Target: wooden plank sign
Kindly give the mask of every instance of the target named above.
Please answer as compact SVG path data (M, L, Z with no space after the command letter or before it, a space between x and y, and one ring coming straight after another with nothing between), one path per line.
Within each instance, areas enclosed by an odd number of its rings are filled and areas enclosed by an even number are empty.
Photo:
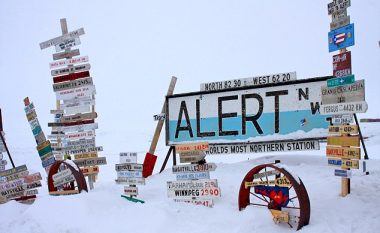
M276 210L274 209L270 209L273 219L273 221L277 224L281 222L288 223L289 223L289 213L285 211Z
M336 115L332 116L332 124L336 125L347 124L353 123L353 115L351 114L346 114L344 115Z
M27 171L27 166L25 165L20 165L22 166L18 166L14 168L8 169L4 171L0 172L0 176L7 176L17 173L25 171Z
M67 169L63 170L57 173L52 176L53 180L53 181L57 181L63 179L68 176L72 175L72 173L70 169Z
M95 167L88 167L80 168L80 169L83 174L83 175L87 175L98 174L99 172L99 167L97 166L93 166Z
M77 166L81 167L88 166L103 165L107 164L106 159L106 157L98 157L96 158L90 158L86 159L74 160L74 161L77 165Z
M351 76L347 76L334 78L327 80L327 87L334 87L338 86L351 84L355 82L355 76L353 75L349 75Z
M124 163L122 164L115 164L115 170L118 171L141 171L142 173L143 169L143 164L128 163Z
M358 126L356 125L341 125L339 126L329 126L329 133L344 134L358 134Z
M203 164L198 164L180 165L176 165L172 167L172 171L174 174L179 173L199 172L204 172L215 171L215 170L217 166L215 163L207 163Z
M122 183L132 185L145 185L145 178L141 177L130 178L124 177L119 177L115 180L117 184L118 183Z
M137 152L121 152L120 155L120 159L119 161L121 164L126 163L131 163L136 164L137 162Z
M91 153L86 153L76 154L75 153L74 158L78 160L81 159L94 158L98 157L98 156L97 152L93 152Z
M65 177L61 179L56 181L53 183L54 187L58 187L62 185L70 182L75 181L75 179L74 175L71 174L71 175Z
M65 60L61 60L49 63L50 69L59 68L57 67L72 65L80 63L84 63L89 61L88 56L81 56L83 57L78 57Z
M56 92L56 96L57 100L66 100L76 98L82 98L86 96L90 96L96 94L96 90L94 85L87 85L89 86L75 88L67 90L60 91Z
M138 187L132 187L124 186L124 193L127 195L133 196L137 196L138 194Z
M360 147L360 137L358 136L331 136L327 137L327 145L344 146L349 146Z
M77 140L89 138L92 138L96 136L94 131L87 131L85 132L77 132L69 133L65 134L65 139L70 140Z
M195 162L197 162L205 158L206 155L204 151L191 151L187 152L181 152L179 156L180 160L180 163Z
M208 142L198 142L200 143L183 144L179 145L175 145L175 148L177 153L193 151L204 151L208 150Z
M360 159L361 157L361 152L360 148L345 147L341 147L327 146L326 149L326 155L329 157L337 157L347 159Z
M65 133L71 132L82 131L89 131L93 130L98 129L98 123L94 123L90 124L85 124L69 126L66 126L62 128Z
M64 102L64 103L60 105L61 109L63 109L67 111L71 109L70 108L88 107L96 106L95 105L95 99L81 100L83 99L72 99L75 100L80 100L78 101L74 101L67 103Z
M282 177L274 180L265 180L259 181L245 182L245 188L247 189L248 187L264 185L274 185L282 187L291 187L292 184L291 183L286 177Z
M344 169L349 169L347 168L354 169L359 169L359 160L350 160L342 159L342 163L341 167Z
M338 77L348 76L352 74L351 61L351 53L350 51L346 51L348 52L341 53L333 56L333 76Z
M61 121L62 123L74 121L79 121L93 119L97 118L97 113L95 112L91 112L89 113L81 113L70 116L63 116L61 119Z
M83 78L71 81L64 82L58 83L53 84L53 90L54 92L71 89L76 88L82 86L93 85L93 82L92 77L87 77Z
M79 56L80 54L80 53L79 49L75 49L75 50L66 51L61 53L57 53L53 54L53 60L58 60L66 58L71 58L75 56Z
M200 172L196 173L185 173L177 174L176 177L177 180L186 180L203 179L210 179L210 175L209 172Z
M54 38L40 43L40 48L43 49L47 48L51 46L53 46L60 43L61 42L66 40L72 38L78 37L84 34L85 33L83 28L81 28L74 31L68 33L61 36L56 37Z
M337 176L349 178L352 177L352 172L351 170L347 170L335 169L334 171L334 175Z
M328 14L330 15L335 13L341 10L346 9L351 6L351 0L333 0L332 2L328 4Z
M330 30L335 30L339 28L347 25L350 24L350 16L345 16L347 17L343 17L330 23Z
M195 180L177 181L168 181L167 184L167 189L182 189L201 188L207 188L218 187L218 184L216 179L204 179L200 180Z
M368 107L367 103L365 101L361 101L359 102L340 103L332 104L326 104L321 105L320 112L321 115L332 115L349 114L360 113L364 113L367 111Z
M54 76L64 75L76 72L82 72L89 71L91 69L91 65L87 63L85 64L81 64L76 66L72 66L70 67L53 70L51 71L51 75Z
M269 171L260 173L254 174L253 178L256 179L258 179L266 177L275 175L279 175L281 173L277 170L273 170Z
M55 46L56 52L60 52L75 46L77 46L81 44L81 42L79 38L80 37L74 37L76 38L71 38L63 41L56 45Z
M364 101L365 99L365 84L364 80L359 80L355 82L356 83L336 87L332 88L324 87L322 89L322 105L340 103L355 102Z
M212 198L219 197L221 196L221 192L219 187L213 187L211 188L188 188L190 189L182 188L178 188L168 189L167 192L169 198L183 199L187 199L195 197L198 198Z
M137 178L142 177L142 171L118 171L117 174L118 179L120 177L133 178Z

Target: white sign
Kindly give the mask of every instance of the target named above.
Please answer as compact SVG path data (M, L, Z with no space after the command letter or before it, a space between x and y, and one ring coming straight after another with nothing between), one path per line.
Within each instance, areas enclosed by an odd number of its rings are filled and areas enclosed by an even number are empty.
M319 150L320 148L319 140L302 140L298 141L293 141L268 142L263 143L261 142L256 143L238 144L210 144L209 149L205 154L237 154L254 153L277 152L295 151L314 150Z
M202 83L200 86L200 90L203 91L212 91L226 89L236 88L246 86L253 86L285 82L296 80L296 72L289 72L287 73L283 73L267 75L253 77L241 79L228 80L224 81L220 81L208 83Z
M70 48L81 44L81 42L79 38L80 37L75 37L77 38L72 38L65 40L60 43L56 45L55 46L56 52L60 52Z
M53 180L53 181L57 181L71 175L72 173L70 169L67 169L63 170L57 173L52 176Z
M93 123L89 124L85 124L69 126L62 127L62 128L65 133L79 131L88 131L98 129L98 123Z
M145 185L145 178L141 177L131 178L124 177L121 177L117 178L117 180L114 180L118 183L123 183L131 185Z
M344 115L334 115L332 118L332 124L336 125L347 124L353 123L353 115L351 114L346 114Z
M124 193L127 195L133 196L137 196L138 194L138 187L132 187L124 186Z
M176 175L176 180L187 180L204 179L210 179L210 175L208 171L206 172L190 173L181 173Z
M142 177L142 171L118 171L117 174L118 179L120 177L133 178L137 178Z
M51 73L52 76L58 76L65 75L71 73L77 72L81 72L90 70L91 66L90 64L83 64L79 65L70 67L63 68L55 70L52 70Z
M167 189L192 189L197 188L195 189L204 188L211 188L218 187L218 184L216 179L204 179L200 180L196 180L178 181L168 181L167 184Z
M87 85L89 86L85 86L71 89L67 90L64 90L56 92L56 96L57 100L66 100L76 98L82 98L96 94L95 86L93 85Z
M50 69L59 68L57 67L72 65L79 63L84 63L89 61L89 60L88 56L81 56L83 57L78 57L65 60L61 60L50 63L49 62Z
M65 111L65 115L67 116L64 116L65 118L69 116L67 115L75 115L79 114L90 113L91 111L91 106L89 105L86 105L82 106L66 108Z
M143 169L143 164L129 163L123 163L121 164L115 164L115 170L118 171L141 171L142 173Z
M78 37L84 34L85 33L83 28L81 28L74 31L68 33L64 35L60 36L57 37L40 43L40 48L43 49L44 49L57 44L63 41L71 38Z
M61 179L56 181L57 182L53 182L54 187L57 187L70 182L75 181L75 179L74 175L71 174L71 175L65 177Z
M172 171L174 174L179 173L199 172L211 171L215 171L215 170L217 167L215 163L207 163L203 164L198 164L180 165L176 165L172 167Z
M121 153L120 154L120 162L121 164L126 163L132 163L136 164L137 162L137 152L123 152Z
M299 80L289 83L276 84L266 87L247 87L234 90L207 93L201 92L173 95L167 97L168 109L166 117L167 145L173 145L193 142L224 143L235 143L265 141L271 141L325 137L327 136L327 128L329 124L325 116L319 114L321 95L321 87L326 85L327 77Z
M68 133L64 135L65 137L65 139L70 140L77 140L89 138L92 138L96 136L94 131L89 131L85 132L78 132Z
M88 78L83 78L71 81L58 83L53 84L53 88L54 92L59 91L75 88L82 86L93 85L93 82L92 77L86 77Z
M183 199L189 199L189 197L203 198L208 197L206 198L211 198L220 197L221 195L220 188L216 187L212 187L214 188L204 188L196 189L198 188L186 189L168 189L168 197L170 198Z
M320 108L321 115L332 115L349 114L360 113L364 113L367 111L368 107L367 103L364 101L359 102L340 103L334 104L321 105L321 110Z

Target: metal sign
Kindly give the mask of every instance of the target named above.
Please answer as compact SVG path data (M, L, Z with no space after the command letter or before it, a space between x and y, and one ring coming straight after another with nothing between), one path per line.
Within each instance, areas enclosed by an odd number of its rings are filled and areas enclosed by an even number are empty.
M96 158L91 158L78 160L74 160L78 167L91 166L99 165L103 165L107 164L106 159L106 157L98 157Z
M332 115L349 114L360 113L364 113L367 111L368 107L367 103L365 101L361 101L359 102L340 103L332 104L325 104L321 105L320 112L321 115Z
M91 77L86 77L88 78L84 78L72 81L60 83L53 84L53 88L54 92L59 91L66 90L79 87L82 86L93 85L93 81Z
M202 188L182 189L169 189L167 190L168 196L169 198L184 199L189 199L189 197L194 197L203 198L207 197L208 198L220 197L221 195L220 188L216 187L212 187L214 188Z
M353 115L351 114L346 114L344 115L334 115L332 118L332 124L336 125L347 124L353 123Z
M115 164L115 170L118 171L143 171L143 164L129 163L124 163L122 164Z
M81 28L74 31L68 33L61 36L56 37L52 39L40 43L40 48L43 49L44 49L57 44L63 41L71 38L78 37L84 34L85 33L83 28Z
M54 76L65 75L70 73L79 72L89 71L91 67L91 65L89 64L83 64L79 65L70 67L64 68L53 70L51 71L51 75Z
M215 163L206 163L204 164L198 164L180 165L175 165L172 167L172 171L174 174L178 173L182 173L199 172L204 172L215 171L216 167L217 167Z
M292 81L296 80L296 72L288 72L286 73L282 73L267 75L257 76L248 78L240 79L221 81L206 83L202 83L200 86L200 91L214 91L219 90L236 88L246 86L255 86L269 84L280 83Z
M365 84L364 80L359 80L352 84L340 86L332 88L324 87L320 90L322 90L322 105L340 103L357 102L364 101L365 99Z
M341 10L346 9L351 6L351 0L333 0L333 2L329 3L328 6L328 14L330 15L335 13Z
M120 158L119 162L122 163L132 163L136 164L137 162L137 152L123 152L121 153L120 154Z
M349 146L360 147L360 137L358 136L331 136L327 137L327 145L344 146Z
M71 58L75 56L79 56L80 54L80 53L79 49L75 49L75 50L66 51L61 53L57 53L53 54L53 60L58 60L66 58Z
M331 52L352 46L355 44L354 35L354 24L349 24L349 25L339 28L328 33L329 51L330 52Z
M333 56L333 76L338 77L348 76L352 74L351 61L351 52L349 51L346 52L337 54Z
M67 90L60 91L56 92L56 99L59 100L66 100L76 98L82 98L86 96L91 96L95 94L96 94L95 86L93 85L87 85L89 86L80 87Z
M208 171L206 172L190 173L181 173L176 175L176 179L179 180L185 180L202 179L210 179L210 175Z
M71 38L63 41L60 43L56 45L55 46L56 52L60 52L75 46L77 46L81 44L81 42L79 38L80 37L74 37L76 38Z
M360 159L361 157L361 152L360 148L345 147L341 147L327 146L326 149L326 155L329 157L337 157L347 159Z
M347 25L350 24L350 16L345 16L347 17L343 17L336 20L330 23L330 30L335 30L339 28Z
M349 178L352 177L352 171L350 170L345 170L335 169L334 171L334 175L337 176Z
M319 140L295 140L291 141L267 142L248 143L240 144L213 144L209 145L209 150L205 152L207 155L212 154L237 154L254 153L277 152L295 151L314 150L319 150L320 148Z
M351 84L355 82L355 76L353 75L349 75L351 76L340 77L327 80L327 87L334 87L344 85Z
M79 63L84 63L89 61L88 56L83 56L81 57L72 58L70 59L57 61L49 63L50 69L59 68L57 67L72 65Z
M325 137L328 124L325 116L321 116L318 112L320 101L321 87L326 85L327 76L323 78L307 79L295 81L290 84L285 83L263 87L248 87L218 92L197 92L167 96L166 126L167 144L172 145L200 141L212 143L229 142L235 143L253 141L264 141L292 139L291 133L303 131L303 135L297 134L297 139L321 137Z
M197 180L179 181L168 181L167 184L167 188L170 189L182 189L205 188L209 188L218 187L218 184L216 179L203 179L201 180Z

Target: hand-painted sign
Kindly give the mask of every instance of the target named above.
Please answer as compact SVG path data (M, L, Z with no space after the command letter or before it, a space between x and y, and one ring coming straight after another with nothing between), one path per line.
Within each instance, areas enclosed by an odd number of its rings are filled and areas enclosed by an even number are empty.
M90 113L81 113L69 116L63 116L61 120L62 123L74 121L79 121L84 120L93 119L97 118L97 114L96 112L92 112Z
M167 109L166 114L167 128L167 144L172 145L200 141L214 143L265 141L275 140L294 139L293 133L297 132L297 139L321 137L325 137L328 124L325 117L318 114L321 89L325 84L328 77L308 79L295 81L290 84L283 83L266 87L248 87L227 91L206 93L200 92L167 96ZM300 131L306 132L301 136Z
M354 24L349 24L349 25L339 28L328 33L329 52L331 52L352 46L355 44L354 35Z
M0 176L8 176L15 173L24 172L22 171L27 171L27 169L26 165L22 165L17 167L9 169L8 169L4 171L0 172Z
M329 126L329 133L347 134L357 134L358 132L358 126L356 125L342 125L338 126Z
M93 85L93 81L91 77L86 77L88 78L84 78L72 81L60 83L53 84L53 89L55 92L58 91L66 90L79 87L80 86L82 86Z
M143 169L143 164L129 163L124 163L120 164L115 164L115 170L118 171L142 171Z
M121 164L126 163L132 163L136 164L137 162L137 153L135 152L123 152L121 153L120 154L120 158L119 156L120 160L119 161Z
M167 188L170 189L183 189L202 188L209 188L218 187L218 184L216 179L203 179L201 180L196 180L178 181L168 181L167 184Z
M93 166L95 167L88 167L80 168L80 169L83 174L84 175L88 175L95 174L99 173L99 167L97 166Z
M347 8L343 9L342 9L335 12L331 15L332 17L332 21L334 21L332 22L337 21L348 16L347 12Z
M314 150L319 150L320 148L319 140L296 140L292 141L268 142L264 142L237 144L209 144L209 150L204 152L207 154L231 154L254 153L277 152L295 151Z
M245 182L245 188L247 189L248 187L264 185L275 185L281 187L291 187L292 184L291 183L286 177L279 177L281 178L277 178L274 180L263 180L259 181Z
M367 103L365 101L361 101L359 102L340 103L332 104L325 104L321 105L320 112L321 115L333 115L348 114L359 113L363 113L367 111L368 107Z
M174 174L179 173L185 173L196 172L215 171L216 167L217 167L215 163L207 163L203 164L198 164L180 165L176 165L172 167L172 171Z
M191 199L172 199L176 202L180 202L191 203L197 205L202 205L208 207L213 207L214 204L212 199L210 200L196 200L198 199L194 197Z
M145 185L145 178L141 177L132 178L122 177L118 177L115 181L118 183L122 183L132 185Z
M327 138L327 143L328 145L343 146L349 146L360 147L360 137L358 136L330 136L328 137Z
M56 92L56 96L57 100L66 100L76 98L82 98L86 96L90 96L95 94L96 93L95 86L93 85L87 85L89 86L80 87L67 90L60 91Z
M192 151L188 152L182 152L179 154L180 162L181 163L193 162L197 162L205 158L206 155L204 151Z
M330 30L335 30L342 27L347 25L350 24L350 16L345 16L347 17L343 17L330 23Z
M354 169L359 169L359 160L350 160L342 159L342 168L345 169L349 169L347 168Z
M76 154L75 153L74 158L79 160L80 159L94 158L98 157L98 156L97 152L93 152L91 153L86 153Z
M283 73L259 76L247 78L222 81L206 83L202 83L200 86L200 90L203 91L214 91L219 90L236 88L246 86L255 86L269 84L279 83L292 81L296 80L296 72L289 72L287 73Z
M179 180L184 180L201 179L210 179L210 175L208 171L206 172L190 173L181 173L176 175L176 179Z
M71 38L78 37L84 34L85 33L83 28L81 28L76 30L55 38L51 39L47 41L43 42L40 43L40 48L43 49L47 48L54 45L58 44L63 41Z
M347 114L343 115L334 115L332 118L332 124L337 125L353 123L353 118L352 114Z
M277 224L281 223L279 222L289 223L290 217L289 212L283 211L272 209L270 209L271 213L273 217L273 221Z
M275 175L279 175L281 173L277 170L271 170L269 171L268 171L260 173L254 174L253 179L258 179L266 177Z
M142 171L118 171L117 174L118 179L119 177L134 178L142 177Z
M161 114L154 115L153 117L155 121L161 121L165 120L165 113L161 113Z
M177 145L175 146L177 154L178 153L193 151L204 151L208 149L208 143L206 142L201 142L197 143L185 144Z
M71 58L75 56L79 56L80 54L80 53L79 49L75 49L75 50L66 51L61 53L57 53L53 54L53 60L58 60L66 58Z
M74 160L78 167L91 166L99 165L103 165L107 164L106 159L106 157L98 157L96 158L91 158L78 160Z
M334 87L344 85L351 84L355 82L355 76L353 75L349 75L351 76L347 76L335 78L327 80L327 87Z
M64 68L53 70L51 71L51 75L54 76L65 75L71 73L78 72L82 72L89 71L91 67L91 65L87 63L88 64L83 64L75 66Z
M361 157L361 152L360 148L344 147L339 147L327 146L326 149L326 155L329 157L337 157L347 159L360 159Z
M168 197L172 198L181 199L189 199L189 197L196 197L200 198L205 197L209 198L220 197L221 195L220 188L216 187L212 187L214 188L187 188L189 189L184 188L180 188L176 189L176 188L171 189L167 189Z
M346 51L348 52L341 53L333 56L333 76L338 77L348 76L352 74L351 61L351 53L350 51Z
M320 90L322 90L322 105L331 104L342 103L357 102L364 101L365 99L365 84L364 80L359 80L355 82L355 83L347 85L339 86L332 88L324 87Z
M72 38L65 40L60 43L56 45L55 46L56 52L60 52L75 46L77 46L81 44L81 42L79 38L80 37L75 37L77 38Z
M53 180L53 181L57 181L63 179L68 176L72 175L72 173L70 169L66 169L61 171L60 171L52 176Z
M82 139L91 138L95 137L95 132L93 131L89 131L85 132L79 132L69 133L65 134L65 139L70 140L78 140Z
M332 166L336 166L341 167L342 165L342 160L340 159L328 158L328 165Z
M329 15L334 14L334 13L343 9L346 9L351 6L351 0L333 0L333 2L329 3L328 6L328 13Z
M289 202L289 189L288 187L270 186L256 186L254 187L254 191L256 194L260 194L268 197L272 200L280 207L286 207Z
M94 123L90 124L85 124L69 126L66 126L62 128L65 133L71 132L82 131L87 131L94 130L98 128L98 123Z
M335 169L334 171L334 175L337 176L350 178L352 175L352 171L350 170L345 170Z
M138 188L136 187L130 187L126 186L125 185L124 190L125 195L136 196L138 195Z
M75 181L75 179L74 175L71 174L71 175L65 177L53 183L54 187L57 187L67 183Z
M49 64L50 68L51 69L52 69L67 65L73 65L79 63L84 63L89 61L88 56L81 56L83 57L78 57L65 60L56 61Z

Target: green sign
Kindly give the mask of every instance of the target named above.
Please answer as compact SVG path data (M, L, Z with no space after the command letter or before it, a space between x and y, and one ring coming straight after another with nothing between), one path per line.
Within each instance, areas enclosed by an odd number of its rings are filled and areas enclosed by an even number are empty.
M327 80L327 86L329 87L333 87L342 85L351 84L355 82L355 76L353 75L349 75L351 76L348 76L336 78L331 79Z

